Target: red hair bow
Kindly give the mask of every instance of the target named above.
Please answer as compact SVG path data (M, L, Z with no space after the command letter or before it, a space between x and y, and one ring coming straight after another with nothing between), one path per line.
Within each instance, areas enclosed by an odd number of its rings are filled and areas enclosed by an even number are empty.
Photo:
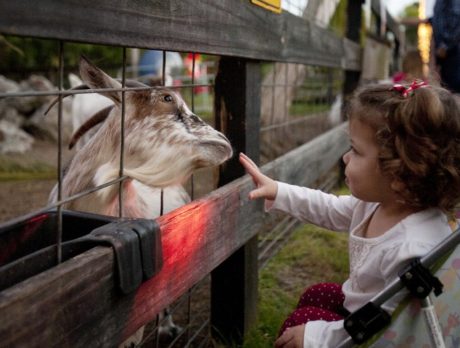
M403 85L399 84L395 84L392 88L392 90L394 90L398 92L405 98L412 94L413 91L419 88L427 87L429 85L424 81L420 81L414 80L411 84L411 85L407 87Z

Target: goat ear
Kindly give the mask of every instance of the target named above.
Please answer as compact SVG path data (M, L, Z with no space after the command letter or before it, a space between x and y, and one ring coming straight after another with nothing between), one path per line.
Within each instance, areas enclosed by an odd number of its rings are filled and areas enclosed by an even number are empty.
M91 88L98 89L117 88L121 88L122 86L119 82L112 78L100 69L93 64L89 59L82 55L80 58L79 71L80 69L80 75L85 83ZM108 91L106 92L100 92L100 94L105 96L112 100L117 104L121 103L121 91Z

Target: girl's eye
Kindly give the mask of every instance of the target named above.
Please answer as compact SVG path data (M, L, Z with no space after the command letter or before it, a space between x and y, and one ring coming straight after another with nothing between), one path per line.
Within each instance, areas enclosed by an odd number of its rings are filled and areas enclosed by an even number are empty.
M173 97L171 95L167 94L163 96L163 100L166 102L170 103L173 102Z

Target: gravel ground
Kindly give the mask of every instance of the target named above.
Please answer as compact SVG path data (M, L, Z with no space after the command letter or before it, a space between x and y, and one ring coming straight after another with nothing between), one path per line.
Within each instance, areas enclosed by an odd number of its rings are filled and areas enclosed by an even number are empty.
M49 192L55 184L55 180L33 180L31 181L14 181L0 182L0 222L5 222L11 219L37 210L46 206Z

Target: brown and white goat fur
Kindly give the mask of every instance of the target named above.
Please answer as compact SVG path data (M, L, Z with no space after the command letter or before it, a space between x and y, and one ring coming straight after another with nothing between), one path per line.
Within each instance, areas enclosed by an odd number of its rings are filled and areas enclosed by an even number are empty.
M89 119L99 111L113 104L111 100L97 93L83 93L74 95L72 99L71 110L71 117L73 132L75 132ZM88 130L85 134L80 137L78 142L76 142L75 147L77 150L81 149L86 142L97 132L98 126ZM76 75L72 73L69 73L68 78L72 89L78 88L79 86L83 85L83 81Z
M155 218L160 215L161 189L164 197L163 207L165 213L191 201L182 185L196 169L221 164L232 156L232 147L224 135L205 123L191 111L178 93L168 88L155 88L125 92L124 153L124 163L123 174L129 178L123 182L122 211L125 218ZM107 114L96 134L77 151L64 174L62 182L62 193L64 198L91 189L119 177L120 160L122 91L100 91L101 94L113 101L114 105ZM66 204L65 208L75 210L115 216L119 215L119 185L115 184L79 198ZM80 62L80 75L87 86L94 89L115 89L123 87L120 83L106 74L83 57ZM49 199L56 201L55 189Z

